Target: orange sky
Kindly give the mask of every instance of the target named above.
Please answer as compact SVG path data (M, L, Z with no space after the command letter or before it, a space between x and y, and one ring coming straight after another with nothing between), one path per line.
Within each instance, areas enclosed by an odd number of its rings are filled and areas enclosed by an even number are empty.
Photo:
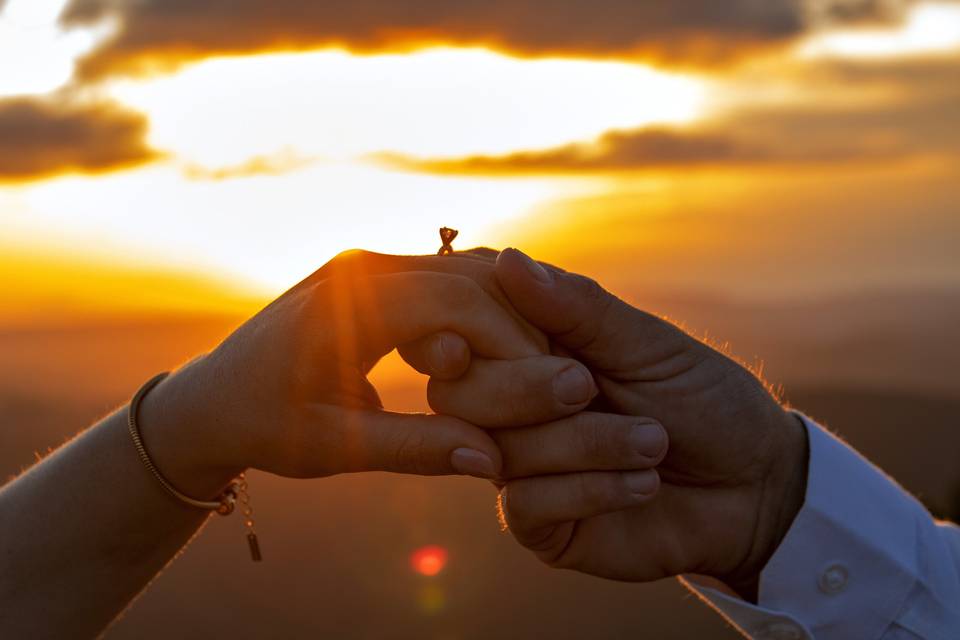
M28 322L58 310L241 310L284 289L342 249L356 246L391 252L432 252L441 224L461 229L458 246L514 244L628 290L665 289L770 298L862 289L960 286L956 205L960 181L960 6L950 2L860 3L853 13L838 0L797 14L795 2L732 3L722 18L706 1L689 0L685 12L646 14L645 4L611 17L597 3L563 2L547 20L532 3L492 3L480 14L451 3L415 2L405 14L374 0L361 15L347 3L321 3L306 20L291 3L275 2L265 14L244 0L226 17L201 4L7 0L0 8L0 56L26 61L0 77L0 280L11 293L0 307L0 322Z

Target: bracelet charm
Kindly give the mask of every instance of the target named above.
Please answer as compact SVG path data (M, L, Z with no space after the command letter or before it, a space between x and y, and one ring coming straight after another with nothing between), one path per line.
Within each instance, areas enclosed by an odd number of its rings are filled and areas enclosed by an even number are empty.
M242 511L245 517L245 525L249 532L247 537L252 559L258 562L262 559L255 531L253 527L252 511L245 474L241 473L215 500L209 501L195 499L177 490L163 475L157 468L143 443L138 424L138 413L141 402L148 392L169 376L169 372L164 372L153 377L139 389L129 404L128 413L128 430L141 462L167 493L181 502L196 508L214 511L223 517L234 512L238 499L243 507Z

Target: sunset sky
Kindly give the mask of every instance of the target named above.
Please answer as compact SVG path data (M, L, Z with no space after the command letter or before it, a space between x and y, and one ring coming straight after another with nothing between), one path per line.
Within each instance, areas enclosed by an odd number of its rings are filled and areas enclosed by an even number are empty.
M0 0L0 283L9 294L0 309L0 321L98 307L231 309L280 292L343 249L355 247L402 253L434 252L442 224L461 230L456 247L515 245L631 292L668 289L772 299L875 288L960 287L960 211L960 2L869 0L626 2L619 1L538 3L522 0L474 3L359 0L316 3L235 1Z

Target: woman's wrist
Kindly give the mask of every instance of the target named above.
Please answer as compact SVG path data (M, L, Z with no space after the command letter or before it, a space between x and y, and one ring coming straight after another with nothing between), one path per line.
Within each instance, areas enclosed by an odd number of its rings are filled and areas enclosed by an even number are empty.
M204 390L209 379L204 356L191 362L172 374L147 393L140 405L138 413L138 424L147 452L160 472L173 486L186 495L202 500L214 499L246 466L233 441L227 437L229 429L210 401L216 396Z

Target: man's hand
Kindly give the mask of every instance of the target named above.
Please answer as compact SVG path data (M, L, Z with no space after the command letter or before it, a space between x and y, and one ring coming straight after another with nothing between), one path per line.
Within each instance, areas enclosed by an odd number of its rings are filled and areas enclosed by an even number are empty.
M783 537L804 500L807 450L806 435L802 424L780 406L753 373L669 323L629 306L589 279L534 262L519 251L508 249L499 255L495 274L512 306L533 325L548 334L559 352L587 364L601 392L595 404L610 412L642 417L640 424L661 423L669 436L670 448L658 469L662 484L654 500L635 506L610 497L623 488L610 483L601 489L594 485L596 465L566 465L562 472L510 480L505 487L505 514L515 537L548 564L621 580L646 581L686 573L705 574L722 580L747 598L755 597L757 577ZM494 434L507 462L527 455L507 430ZM606 431L598 428L591 437L602 443Z

